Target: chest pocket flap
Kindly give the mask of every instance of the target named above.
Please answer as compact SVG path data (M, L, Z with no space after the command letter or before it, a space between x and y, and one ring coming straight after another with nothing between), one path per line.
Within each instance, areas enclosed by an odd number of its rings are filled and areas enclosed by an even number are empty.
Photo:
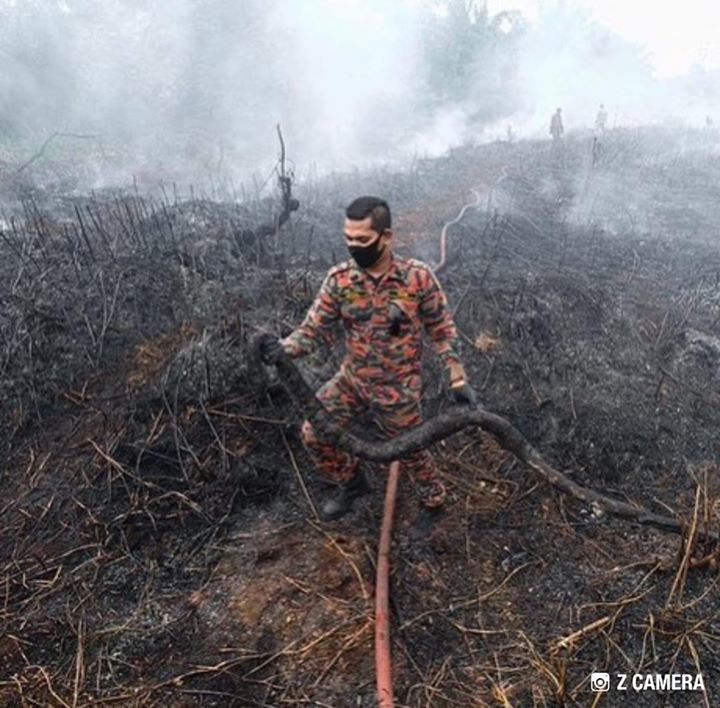
M366 293L357 290L347 289L343 294L340 310L342 319L349 324L366 322L370 320L372 316L372 300Z

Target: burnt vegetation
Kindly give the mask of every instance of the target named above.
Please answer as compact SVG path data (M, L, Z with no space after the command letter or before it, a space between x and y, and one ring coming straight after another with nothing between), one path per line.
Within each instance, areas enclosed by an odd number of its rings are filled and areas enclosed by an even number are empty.
M714 133L613 130L593 157L589 136L571 135L560 153L530 141L461 148L438 160L415 160L406 171L369 171L295 184L281 162L274 198L214 190L103 191L80 197L32 183L33 170L48 169L43 155L4 183L7 205L0 234L0 489L0 704L9 706L374 705L371 587L385 469L372 463L376 492L348 518L330 525L318 521L314 501L322 491L296 434L303 415L274 371L257 366L250 344L259 331L286 332L302 318L328 266L345 257L339 237L341 208L358 193L381 193L394 205L398 251L435 262L441 228L472 198L477 204L448 230L448 258L442 274L461 334L464 360L485 408L509 420L551 465L584 487L680 521L681 534L642 526L560 492L483 432L469 427L433 447L450 493L450 513L426 544L411 545L406 527L415 512L408 480L403 480L393 554L392 597L396 696L406 706L597 706L588 684L591 671L704 673L706 692L673 693L672 706L717 706L720 639L718 607L720 500L717 429L720 382L720 257L716 246L720 178ZM314 386L335 371L341 352L325 350L300 365L306 381ZM437 362L428 355L425 398L428 417L445 411ZM632 694L633 705L660 706L658 693ZM624 695L609 693L602 705L623 705Z

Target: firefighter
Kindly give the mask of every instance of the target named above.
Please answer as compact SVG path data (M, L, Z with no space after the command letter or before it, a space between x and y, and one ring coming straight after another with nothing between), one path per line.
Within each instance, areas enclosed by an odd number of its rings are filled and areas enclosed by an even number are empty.
M296 359L314 351L321 339L329 342L333 325L340 321L345 333L346 353L339 370L316 394L338 424L346 427L360 417L369 417L387 440L421 423L421 362L423 329L427 333L444 367L448 389L454 403L477 406L476 394L469 383L458 353L456 330L446 297L432 270L420 260L398 258L392 251L391 213L387 201L366 195L355 200L347 207L343 238L352 258L330 269L302 324L284 339L266 338L260 354L267 365L275 363L285 356ZM337 519L347 514L355 500L369 491L369 486L358 459L322 440L308 420L302 425L302 439L320 475L336 483L339 487L322 504L322 515L327 520ZM440 516L446 493L429 451L421 450L401 459L401 468L413 482L422 507L414 525L422 536Z
M564 133L564 128L562 118L562 112L561 108L557 108L556 112L552 115L549 130L554 142L557 143L561 140Z
M597 134L603 134L606 129L608 117L608 113L603 104L601 104L597 113L595 121L595 128Z

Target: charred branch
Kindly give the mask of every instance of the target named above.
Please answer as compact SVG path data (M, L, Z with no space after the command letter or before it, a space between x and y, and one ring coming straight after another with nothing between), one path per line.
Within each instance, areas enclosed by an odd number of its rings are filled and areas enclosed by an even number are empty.
M469 427L477 427L493 435L501 446L529 466L554 487L586 504L595 506L615 516L676 533L683 533L687 525L678 519L652 512L642 507L611 498L597 491L578 484L546 462L540 454L509 421L486 410L459 407L428 420L417 427L392 439L378 442L359 438L336 425L320 403L295 366L287 359L277 365L280 379L296 405L303 411L326 439L357 457L375 462L387 463L439 442ZM709 540L718 541L720 537L716 532L705 532L704 537Z

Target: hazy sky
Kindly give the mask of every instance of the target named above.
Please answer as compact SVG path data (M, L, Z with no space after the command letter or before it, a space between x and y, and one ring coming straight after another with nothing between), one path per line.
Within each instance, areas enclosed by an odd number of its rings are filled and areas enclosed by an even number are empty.
M657 79L684 73L695 63L720 68L719 0L687 0L679 4L653 0L505 0L488 0L490 14L516 8L530 20L515 32L511 21L489 43L450 12L442 13L442 0L137 0L0 0L0 158L27 160L53 131L102 136L102 142L57 141L56 153L87 154L99 181L124 179L123 174L207 175L225 170L242 179L257 172L265 176L275 162L278 144L274 126L281 124L296 169L332 170L441 153L454 145L506 138L509 126L517 137L547 138L549 115L562 105L568 130L592 127L600 102L609 108L612 125L638 125L671 120L704 126L708 114L720 121L720 88L712 75L697 73L671 82Z
M716 0L685 0L681 3L659 0L566 0L566 4L587 8L596 20L612 29L626 39L644 47L648 54L648 58L659 76L666 77L684 73L695 63L703 64L707 68L720 68L720 2ZM538 6L556 4L559 0L488 0L489 9L493 12L509 9L518 9L531 18L537 15Z

